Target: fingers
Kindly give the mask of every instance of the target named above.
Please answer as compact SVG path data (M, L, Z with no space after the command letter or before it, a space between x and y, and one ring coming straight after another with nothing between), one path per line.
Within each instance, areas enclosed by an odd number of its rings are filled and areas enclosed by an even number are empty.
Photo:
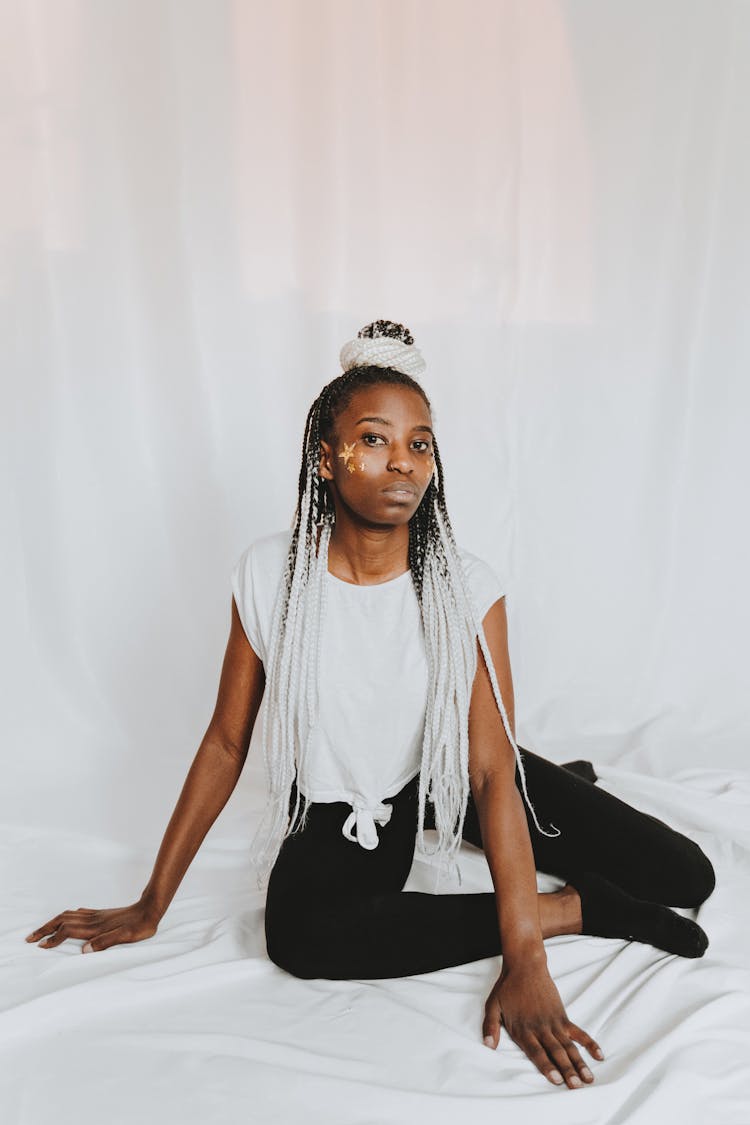
M103 950L120 943L134 943L152 936L156 932L157 924L144 908L138 903L130 906L96 911L78 907L77 911L64 911L27 936L26 941L40 941L40 948L55 948L68 938L83 939L82 952L86 953Z
M39 943L39 947L47 949L57 947L68 938L84 939L90 937L95 928L88 921L71 919L60 923L55 932Z
M571 1038L576 1040L583 1045L592 1056L603 1061L604 1056L601 1048L595 1040L582 1029L569 1021L568 1024L568 1033Z
M90 936L90 931L98 920L99 916L98 912L82 908L75 911L65 911L51 919L33 932L26 936L25 942L40 942L40 948L51 948L58 945L68 937L80 938ZM48 940L40 941L43 937Z
M552 1084L573 1089L592 1084L594 1080L594 1076L575 1045L573 1038L591 1045L591 1053L603 1059L603 1053L593 1039L575 1025L569 1024L555 1029L551 1027L533 1033L529 1032L515 1040L531 1061Z
M572 1040L565 1033L563 1029L556 1035L549 1031L541 1034L541 1045L546 1051L549 1057L556 1065L556 1071L561 1076L562 1082L554 1077L555 1068L547 1071L547 1076L558 1085L565 1083L571 1088L579 1088L594 1081L594 1076L584 1062Z
M537 1038L531 1037L519 1044L532 1062L549 1081L556 1085L562 1085L565 1080L541 1042Z
M116 928L98 935L86 942L82 949L82 952L92 952L101 951L117 944L128 943L137 940L128 934L123 927L116 927Z
M68 938L88 939L82 947L82 952L91 952L100 951L116 944L132 942L139 939L133 937L124 927L119 926L107 931L97 933L96 928L84 922L76 923L72 921L61 923L54 935L40 943L40 948L50 949L56 947Z
M485 1008L485 1017L483 1023L482 1031L485 1045L496 1050L499 1042L501 1023L501 1011L499 1003L493 996L488 1001Z

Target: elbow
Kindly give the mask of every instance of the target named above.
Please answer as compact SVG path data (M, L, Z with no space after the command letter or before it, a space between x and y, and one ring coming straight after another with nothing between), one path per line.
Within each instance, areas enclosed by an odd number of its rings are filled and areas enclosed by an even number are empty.
M205 739L203 745L211 754L225 762L229 762L238 775L242 771L248 752L249 746L226 737L214 738Z
M470 784L475 803L479 804L488 796L495 793L507 794L515 788L515 779L513 771L499 766L495 768L486 769L470 774Z
M517 769L515 752L507 740L502 747L497 747L493 753L481 756L485 759L475 762L469 773L473 796L493 791L510 792L515 788Z

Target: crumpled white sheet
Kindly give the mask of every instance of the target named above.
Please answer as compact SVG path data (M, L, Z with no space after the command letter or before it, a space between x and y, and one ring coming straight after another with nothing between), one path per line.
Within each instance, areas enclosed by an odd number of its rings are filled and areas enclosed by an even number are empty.
M5 892L2 903L0 1103L4 1125L161 1123L187 1125L307 1122L336 1125L535 1123L615 1125L675 1120L684 1125L750 1125L750 992L746 952L750 917L750 772L688 769L666 781L595 763L603 787L686 832L705 849L717 869L717 889L696 915L711 941L704 959L686 960L634 942L565 935L546 941L549 966L570 1017L601 1042L605 1061L588 1060L597 1081L579 1090L552 1087L503 1031L497 1053L481 1044L483 1003L500 969L497 958L410 978L370 981L297 980L270 963L264 947L263 894L256 889L244 849L230 839L206 840L153 939L81 956L82 942L69 940L52 951L24 943L23 936L61 909L124 904L147 878L154 857L101 839L7 828L0 837ZM483 853L464 844L461 855L465 892L492 889ZM432 882L429 862L416 858L406 889L430 890ZM539 890L553 890L561 881L540 873Z

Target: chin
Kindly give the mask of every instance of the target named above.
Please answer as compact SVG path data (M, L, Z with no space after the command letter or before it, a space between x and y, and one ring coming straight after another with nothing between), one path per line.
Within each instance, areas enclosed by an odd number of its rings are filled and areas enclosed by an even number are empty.
M402 509L394 506L392 510L385 512L378 510L371 513L358 513L360 519L368 525L382 527L386 526L395 527L404 525L409 523L415 512L416 508L404 505Z

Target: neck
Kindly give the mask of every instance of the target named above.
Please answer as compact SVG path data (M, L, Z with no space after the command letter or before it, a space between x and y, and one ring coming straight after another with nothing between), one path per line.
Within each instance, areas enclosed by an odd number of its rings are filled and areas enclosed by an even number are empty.
M328 570L342 580L361 585L377 584L399 576L409 569L408 551L409 547L409 529L408 524L385 528L365 528L337 518L329 543Z

